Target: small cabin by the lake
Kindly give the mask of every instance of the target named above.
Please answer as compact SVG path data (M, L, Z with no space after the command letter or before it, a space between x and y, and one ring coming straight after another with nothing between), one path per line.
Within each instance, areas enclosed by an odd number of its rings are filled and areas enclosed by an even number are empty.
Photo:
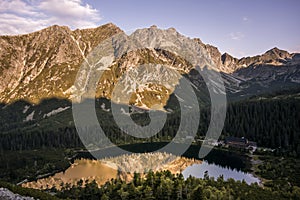
M250 141L246 138L244 137L240 138L236 137L226 137L225 140L225 144L231 147L239 148L250 149L256 148L257 146L256 142Z

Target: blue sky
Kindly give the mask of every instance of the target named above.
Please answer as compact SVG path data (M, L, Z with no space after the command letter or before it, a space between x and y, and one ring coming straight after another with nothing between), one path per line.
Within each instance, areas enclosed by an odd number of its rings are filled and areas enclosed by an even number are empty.
M0 34L14 34L28 32L53 24L67 25L73 28L81 28L98 26L110 22L115 24L125 31L132 31L138 28L148 27L154 24L161 28L165 28L174 27L181 33L187 36L200 38L204 43L208 43L218 47L222 53L227 52L236 57L249 56L260 54L271 48L276 47L293 52L300 52L300 1L296 0L251 0L247 1L237 0L208 0L204 1L200 0L153 0L149 1L137 0L52 0L45 1L28 0L1 0L0 6ZM7 9L13 2L17 2L22 10L28 10L28 13L19 13L18 6L14 5ZM36 23L35 28L30 27L30 23ZM11 18L18 16L12 21ZM22 21L17 24L16 20ZM3 2L7 5L1 5ZM9 24L11 20L13 25Z

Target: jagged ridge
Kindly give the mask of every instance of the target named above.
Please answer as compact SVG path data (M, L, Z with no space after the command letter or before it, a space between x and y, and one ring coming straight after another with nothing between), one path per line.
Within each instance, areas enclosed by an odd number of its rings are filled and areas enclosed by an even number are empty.
M70 98L74 81L79 68L86 57L99 43L117 33L121 33L123 30L112 24L107 24L96 28L71 31L68 27L55 25L39 31L30 34L15 36L0 36L0 101L6 103L10 103L20 99L24 99L37 104L42 99L55 97L62 98ZM205 44L199 39L193 39L193 45L199 45L199 51L206 51L215 65L215 69L222 73L228 92L239 94L243 90L250 88L255 91L252 86L257 87L257 81L261 85L266 86L270 86L272 81L279 80L286 82L299 83L300 79L299 73L300 54L292 54L277 48L273 48L262 55L237 59L226 53L222 55L217 48L209 44ZM134 52L130 52L117 60L110 70L105 72L103 77L98 84L97 97L103 97L110 98L112 90L121 75L131 67L147 63L153 63L171 66L182 74L188 74L193 67L185 60L170 52L158 49L147 49ZM161 104L163 107L173 89L157 85L151 85L143 91L135 91L130 103L140 106L151 107L151 104ZM181 35L173 28L165 30L158 29L155 25L147 29L139 29L132 34L145 42L151 42L153 38L158 40L162 37L166 37L173 38L174 41L178 39L192 40Z

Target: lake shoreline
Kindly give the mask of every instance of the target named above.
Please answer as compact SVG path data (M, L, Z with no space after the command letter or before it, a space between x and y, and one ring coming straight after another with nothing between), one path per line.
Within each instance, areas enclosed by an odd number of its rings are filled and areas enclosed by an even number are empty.
M222 167L227 167L231 169L235 169L239 171L248 172L252 170L248 168L249 163L252 164L249 155L245 154L241 152L228 149L218 148L215 147L205 159L209 163L218 165ZM154 143L143 143L122 145L118 146L118 148L122 148L128 151L138 152L142 150L147 153L150 152L167 144L167 142L156 142ZM176 155L184 159L190 159L194 160L187 165L186 164L185 168L193 164L193 163L202 162L198 157L198 153L201 146L200 145L192 144L186 152L182 155ZM74 155L68 158L72 166L76 160L80 159L84 159L97 160L91 155L89 151L85 150L77 150ZM165 170L169 170L174 174L178 173L182 173L183 168L179 169L177 165L177 170L172 169L171 164L170 167ZM48 175L42 178L47 178L55 176L55 174L64 172L68 169L66 169L59 172L46 174ZM106 163L107 167L114 168L115 171L119 166L111 165L108 161ZM104 151L111 152L111 148L116 148L116 147L110 147L110 148L104 149ZM255 172L251 172L252 175L256 177ZM38 176L36 181L42 180ZM103 164L105 164L105 161L102 160ZM27 183L25 182L23 185ZM130 180L130 178L127 179Z
M99 187L112 179L120 178L126 182L130 182L133 178L135 172L134 168L137 163L140 163L140 159L147 156L153 159L161 158L162 160L166 160L166 162L160 162L161 160L154 162L158 165L151 171L165 171L167 170L174 174L178 174L182 172L185 168L195 163L200 164L202 161L188 158L175 156L170 154L156 153L153 154L147 153L145 154L133 154L132 160L136 160L135 164L133 161L131 166L132 172L124 171L125 167L121 165L129 164L124 162L118 163L118 159L124 161L124 159L128 158L127 154L120 158L121 157L100 160L82 159L75 160L73 164L64 172L60 172L46 178L39 179L35 181L23 183L21 187L25 187L37 189L50 189L54 187L59 190L62 189L62 185L76 185L78 181L83 180L82 182L95 180ZM147 173L144 172L140 175L142 176Z

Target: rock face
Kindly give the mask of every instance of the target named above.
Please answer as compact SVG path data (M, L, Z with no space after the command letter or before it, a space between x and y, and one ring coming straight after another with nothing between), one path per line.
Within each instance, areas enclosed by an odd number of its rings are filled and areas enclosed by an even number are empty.
M228 67L228 71L224 72L231 73L232 73L239 69L246 68L250 66L267 65L279 66L294 65L298 65L300 64L298 59L295 58L299 56L299 54L291 54L286 51L282 50L279 49L275 47L261 55L252 57L246 57L239 59L234 58L228 54L226 53L222 55L222 64L226 67Z
M0 199L3 200L34 200L34 198L30 197L25 197L18 194L16 194L5 188L0 188Z
M227 53L225 53L221 56L221 60L222 62L220 66L221 66L223 72L227 73L231 73L235 71L238 66L237 64L238 60Z
M64 93L67 89L71 87L75 79L78 68L83 61L85 56L97 45L105 39L116 33L121 32L119 28L112 24L108 24L94 29L88 29L71 31L68 27L59 26L55 25L37 32L29 34L17 36L0 36L0 74L1 78L0 83L0 91L1 101L6 102L12 102L19 99L25 99L35 103L44 98L49 98L54 96L64 98L68 97Z
M0 36L0 101L4 103L11 103L18 100L23 99L33 103L37 103L44 99L55 97L69 100L74 89L73 85L79 68L86 59L88 54L100 43L106 39L123 31L112 24L107 24L96 28L71 31L68 27L55 25L30 34L15 36ZM207 53L215 65L214 70L221 72L229 95L251 95L266 90L280 89L286 85L297 85L300 81L300 54L292 54L274 47L262 55L237 59L226 53L222 55L216 47L204 43L199 39L191 39L179 34L173 27L163 31L155 26L149 28L136 30L130 37L138 38L142 43L149 44L158 43L166 38L176 47L183 41L187 44L186 48L198 49L198 53ZM171 87L166 87L159 84L150 84L144 87L131 87L133 94L129 103L142 107L149 108L154 104L162 107L168 99L178 81L178 77L170 79L175 74L170 72L175 69L179 74L189 74L194 67L183 58L169 51L158 49L154 46L150 48L129 52L114 62L110 69L105 71L104 75L98 84L96 96L110 99L114 87L124 73L133 69L138 70L137 66L150 63L166 65L170 68L161 73L161 80L170 83ZM118 45L114 52L126 48L121 41L115 41ZM129 85L134 86L133 82Z

